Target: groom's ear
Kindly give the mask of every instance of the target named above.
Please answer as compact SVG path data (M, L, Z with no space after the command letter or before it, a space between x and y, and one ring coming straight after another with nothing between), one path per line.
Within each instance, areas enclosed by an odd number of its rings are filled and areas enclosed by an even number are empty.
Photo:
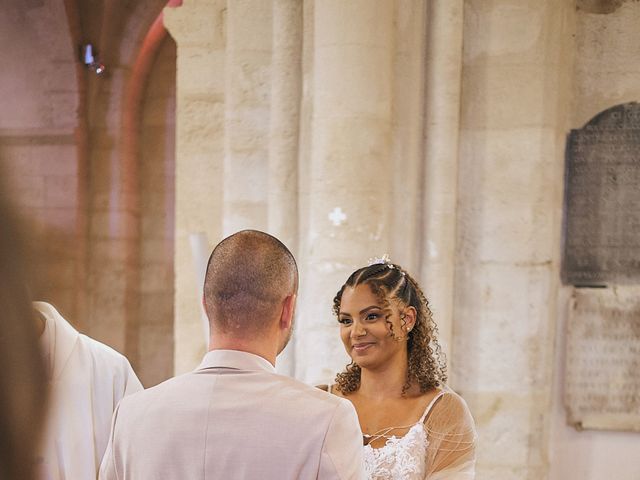
M297 296L296 294L291 294L286 297L283 301L279 325L281 329L290 329L292 325L294 314L295 307Z

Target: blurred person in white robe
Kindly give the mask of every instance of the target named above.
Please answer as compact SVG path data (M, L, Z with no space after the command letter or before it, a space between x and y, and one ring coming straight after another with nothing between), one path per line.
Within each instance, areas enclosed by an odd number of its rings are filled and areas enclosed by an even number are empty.
M47 404L47 394L45 373L38 343L38 336L32 318L31 303L27 286L29 277L25 251L25 239L20 223L4 193L3 177L0 173L0 312L0 384L0 479L34 480L35 476L33 461L34 454L41 437Z
M40 339L49 385L50 401L44 439L40 453L35 460L40 480L95 480L108 441L112 415L120 400L125 396L144 389L125 357L111 348L80 333L68 323L52 305L44 302L33 302L36 324L41 332Z

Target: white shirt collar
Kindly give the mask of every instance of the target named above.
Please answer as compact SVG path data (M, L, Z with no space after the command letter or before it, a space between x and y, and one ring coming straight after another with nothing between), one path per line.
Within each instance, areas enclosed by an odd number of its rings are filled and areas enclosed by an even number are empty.
M212 350L205 355L197 370L208 368L214 368L219 367L253 371L265 371L271 373L276 373L275 367L266 359L258 355L247 352L235 350Z

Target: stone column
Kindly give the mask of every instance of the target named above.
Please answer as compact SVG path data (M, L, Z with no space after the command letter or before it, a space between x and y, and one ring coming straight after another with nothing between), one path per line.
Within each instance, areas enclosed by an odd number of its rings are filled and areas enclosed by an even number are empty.
M480 436L478 477L496 479L547 479L548 410L551 396L553 351L559 277L559 255L566 117L571 96L565 81L572 66L565 56L564 45L571 45L572 30L565 18L572 9L571 2L525 1L486 2L479 0L466 0L464 16L464 52L459 169L457 253L452 364L456 387L467 399L475 416Z
M175 243L175 331L174 372L180 373L193 369L200 361L206 345L202 327L201 306L201 293L197 285L197 276L189 243L189 234L204 232L213 244L222 236L224 137L225 59L224 13L227 1L211 0L206 2L189 2L178 8L165 8L165 25L177 43L176 144Z
M392 122L392 74L394 2L390 0L371 2L367 0L328 0L314 3L312 89L304 94L312 96L309 126L311 147L301 170L300 198L301 240L301 293L298 310L298 336L296 346L296 376L307 382L330 381L347 361L339 337L338 325L331 312L332 300L337 290L354 268L361 265L371 256L389 250L389 202L392 187L390 161Z
M265 230L267 226L267 208L269 136L271 52L272 46L272 3L264 0L235 0L227 2L227 33L225 81L225 118L224 209L223 230L225 236L246 228Z
M295 255L297 255L298 235L298 157L300 110L302 83L301 71L302 65L302 3L298 0L273 0L273 50L271 68L271 86L268 165L268 231L283 241ZM278 358L276 366L280 373L291 375L294 373L294 336L286 349Z
M426 13L428 3L423 0L396 0L395 5L394 74L393 89L393 125L391 154L393 187L390 209L392 213L390 217L391 251L391 259L405 268L419 281L420 277L419 262L422 230L421 225L421 204L423 185L422 173L424 160L424 132Z
M428 23L427 32L425 124L424 205L423 242L421 253L421 277L424 282L423 286L439 329L439 340L445 352L449 353L453 326L452 320L456 234L456 214L458 179L458 145L459 139L462 61L463 10L464 0L435 0L429 3L427 18Z

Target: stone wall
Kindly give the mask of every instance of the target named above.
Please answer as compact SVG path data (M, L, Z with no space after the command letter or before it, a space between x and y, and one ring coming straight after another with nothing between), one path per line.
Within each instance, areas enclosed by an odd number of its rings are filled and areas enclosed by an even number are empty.
M35 298L53 303L67 319L81 331L127 354L146 385L168 378L172 372L173 312L173 191L175 51L163 49L145 95L133 96L132 80L145 53L141 46L165 1L151 0L130 5L94 2L91 9L72 1L50 0L37 2L7 1L0 12L0 35L6 47L0 55L7 73L0 81L5 108L0 116L0 151L4 179L18 213L29 228L33 273L31 289ZM108 71L98 77L80 64L80 42L91 41Z
M141 226L140 249L139 342L140 347L138 375L147 387L171 377L173 373L173 305L174 287L173 283L175 178L175 86L176 44L168 35L163 41L150 74L143 107L141 134L140 165L140 206Z
M546 413L550 404L555 313L559 275L559 246L562 199L564 136L567 122L565 110L570 94L565 78L570 67L570 48L558 48L572 43L571 4L556 1L492 2L468 0L465 5L464 55L458 191L458 226L452 362L455 384L468 400L475 415L480 435L479 478L504 479L518 478L525 479L544 478L548 469L547 447L549 426Z
M0 56L5 73L0 80L0 93L3 99L3 112L0 116L0 158L3 163L4 183L8 185L15 206L30 232L31 261L34 272L31 288L35 297L52 302L80 328L86 324L77 316L76 301L78 246L82 241L78 226L81 206L79 205L81 184L77 140L79 96L79 86L76 80L76 53L69 36L65 12L54 0L28 6L19 1L7 1L0 11L0 38L4 47Z
M636 81L640 72L640 33L637 27L640 17L640 4L636 2L589 2L581 1L576 16L575 66L572 72L573 95L570 112L570 128L580 128L599 112L618 104L640 100L640 84ZM555 365L555 380L553 402L550 414L552 421L550 448L550 480L561 480L575 478L594 480L604 478L627 479L640 478L640 461L635 453L640 437L638 433L587 430L579 432L566 424L566 411L564 407L564 399L566 327L569 300L572 292L572 286L561 287L558 303L558 317ZM603 8L607 13L599 13Z

